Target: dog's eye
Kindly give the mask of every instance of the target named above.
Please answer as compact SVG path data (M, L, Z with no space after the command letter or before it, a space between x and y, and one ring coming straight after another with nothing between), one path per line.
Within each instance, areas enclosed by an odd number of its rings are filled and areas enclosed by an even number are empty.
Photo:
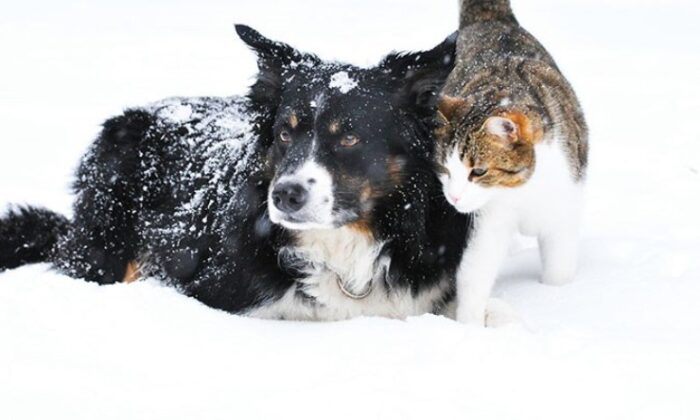
M343 137L340 142L341 146L346 147L352 147L358 144L359 143L359 139L356 135L350 134L344 136Z
M474 177L480 177L485 176L488 171L488 169L484 168L475 168L471 171L471 175Z
M287 143L291 142L292 138L291 134L286 130L282 130L279 135L280 140L285 143Z

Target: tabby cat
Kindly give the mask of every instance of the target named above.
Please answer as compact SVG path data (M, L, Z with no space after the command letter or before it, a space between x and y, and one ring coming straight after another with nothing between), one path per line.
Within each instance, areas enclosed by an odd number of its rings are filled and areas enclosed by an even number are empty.
M588 153L587 128L581 108L573 90L543 46L518 24L508 0L462 0L457 63L442 92L439 116L443 123L438 130L438 169L446 198L460 213L475 213L475 230L470 239L457 276L458 309L457 320L484 325L488 321L486 309L493 285L515 232L538 237L543 268L542 281L547 284L562 284L571 280L576 272L577 239Z

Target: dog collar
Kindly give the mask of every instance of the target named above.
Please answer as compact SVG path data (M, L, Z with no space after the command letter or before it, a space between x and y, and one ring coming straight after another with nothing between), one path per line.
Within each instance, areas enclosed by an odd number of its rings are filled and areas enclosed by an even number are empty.
M352 299L357 300L361 300L369 296L373 289L373 281L369 282L365 290L359 294L352 293L346 288L344 283L341 278L341 277L336 275L337 284L342 293L346 296Z

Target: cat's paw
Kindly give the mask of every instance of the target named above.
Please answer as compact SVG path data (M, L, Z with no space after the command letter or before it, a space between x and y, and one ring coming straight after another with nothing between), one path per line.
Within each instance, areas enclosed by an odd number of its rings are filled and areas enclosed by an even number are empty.
M484 327L486 326L486 311L478 309L472 308L467 307L467 305L458 305L456 312L456 320L461 323L466 325Z
M570 283L574 280L575 276L575 270L550 270L544 272L540 280L542 284L553 286L560 286L565 285Z
M492 298L487 303L485 310L481 311L474 310L474 308L457 308L457 321L470 326L486 327L491 328L497 328L516 325L520 326L524 325L522 319L514 309L503 300Z
M524 323L522 319L519 315L509 304L502 300L493 298L489 300L486 311L485 318L485 326L489 328L497 328L511 326L524 326Z

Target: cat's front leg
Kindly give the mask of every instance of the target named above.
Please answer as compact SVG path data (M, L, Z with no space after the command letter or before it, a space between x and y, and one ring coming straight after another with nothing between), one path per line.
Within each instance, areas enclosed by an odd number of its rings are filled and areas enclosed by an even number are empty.
M513 232L512 223L501 214L487 213L482 213L476 216L476 225L472 237L469 241L457 273L457 320L462 323L485 326L486 308L497 276L508 249L509 242Z
M571 282L575 276L577 268L578 252L578 242L580 211L576 209L570 209L557 217L552 219L552 223L546 231L541 233L538 238L542 265L542 273L541 282L548 285L562 285Z

